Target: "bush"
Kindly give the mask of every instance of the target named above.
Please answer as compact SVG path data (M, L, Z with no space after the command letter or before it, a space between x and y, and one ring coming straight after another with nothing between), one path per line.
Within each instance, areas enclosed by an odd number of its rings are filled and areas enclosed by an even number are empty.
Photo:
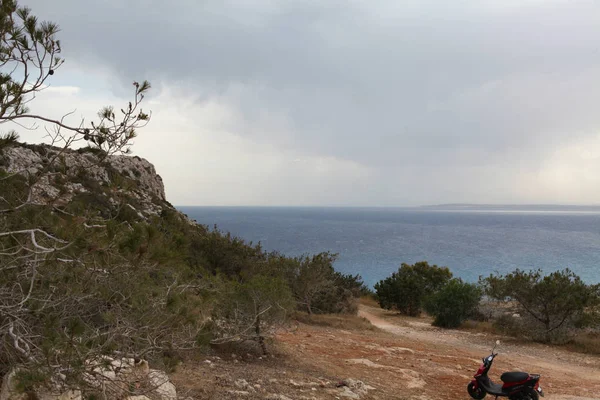
M579 327L596 320L592 314L599 302L599 295L600 285L586 285L578 276L568 269L552 273L544 276L540 270L526 272L518 269L513 272L503 276L498 274L480 279L487 295L498 300L516 302L521 312L533 322L528 330L530 335L544 341L562 340L570 327L578 326Z
M435 317L433 325L449 328L456 328L465 320L470 317L476 315L478 306L482 295L480 288L473 284L463 282L461 279L452 279L444 287L427 298L425 302L425 310L431 315Z
M600 355L600 332L581 332L572 338L571 342L569 343L569 347L577 351L588 354L595 354Z
M512 314L503 314L498 317L494 320L492 325L495 330L500 333L505 335L524 338L524 337L528 336L526 325L522 319L513 317Z
M325 252L311 256L303 256L291 259L274 253L269 256L269 263L273 273L285 276L297 303L297 308L311 314L315 313L320 314L336 313L355 314L358 309L358 299L364 290L365 286L360 275L348 275L336 272L333 265L338 255Z
M265 355L267 353L265 338L273 334L276 327L282 324L293 308L293 301L291 293L285 281L280 278L275 278L258 275L245 282L227 282L223 285L213 311L213 318L217 324L219 337L211 341L216 344L231 342L242 342L248 340L256 340Z
M389 277L377 283L374 288L376 292L378 301L381 307L387 309L396 309L402 313L411 316L418 316L421 312L424 299L443 287L452 277L452 274L447 267L430 266L427 262L423 261L412 265L402 264L398 271L394 273Z
M137 355L142 354L151 361L160 356L163 350L175 347L188 348L194 345L196 332L201 330L206 319L201 315L206 303L196 295L196 291L177 282L192 282L190 272L181 259L174 257L167 263L159 264L150 260L151 252L140 252L141 248L172 248L174 244L165 236L148 237L144 234L147 224L133 222L128 225L117 224L110 227L112 237L107 236L108 228L85 229L80 218L32 206L22 208L0 220L0 231L9 231L25 222L34 226L44 226L52 237L59 237L70 245L60 249L37 265L33 276L22 274L22 268L5 270L0 274L0 283L3 305L10 306L20 312L19 319L13 322L8 315L0 313L0 326L10 326L23 349L31 349L31 353L21 352L10 335L0 335L0 347L9 351L0 352L0 375L16 364L35 371L58 359L62 370L69 370L68 381L75 384L85 367L84 361L102 354L110 354L115 351ZM36 247L22 238L1 237L0 249L12 250L24 244ZM122 251L118 244L132 234L130 228L140 235L140 241L132 242L130 248ZM16 265L24 250L13 257L7 252L0 257L0 265ZM35 243L41 246L55 246L56 240L38 233ZM32 295L28 297L20 291L20 287L30 288Z
M230 234L221 232L216 227L211 231L205 228L206 234L194 237L190 246L191 263L198 265L203 265L211 272L215 274L219 273L231 278L239 277L243 274L252 274L256 272L260 272L260 266L264 264L266 260L266 255L260 245L254 245Z
M300 257L296 259L296 263L292 265L292 270L288 272L288 280L300 309L304 308L309 315L315 312L327 313L328 301L322 298L333 290L333 281L334 273L333 264L337 258L337 254L325 253L321 253L311 257L307 256Z
M19 135L15 131L11 131L5 134L0 134L0 150L4 148L6 148L17 143L19 139Z
M315 295L312 307L315 312L320 314L324 313L333 314L356 314L358 310L358 299L363 292L365 286L360 275L343 274L333 270L333 266L328 277L328 284L324 289Z
M107 156L107 153L101 148L97 147L93 147L88 145L88 146L77 149L76 151L81 154L90 153L88 154L93 154L103 159Z

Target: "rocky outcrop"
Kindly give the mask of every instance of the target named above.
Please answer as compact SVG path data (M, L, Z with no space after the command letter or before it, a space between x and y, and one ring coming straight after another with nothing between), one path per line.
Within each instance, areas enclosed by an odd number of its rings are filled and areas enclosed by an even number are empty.
M119 399L126 398L132 400L177 400L177 394L176 389L165 372L149 368L148 363L143 360L138 361L128 358L116 359L105 357L103 359L88 363L89 371L83 375L87 385L85 389L102 394L103 398L110 399ZM83 399L82 390L68 390L63 388L58 380L51 384L52 388L38 388L34 390L34 398L40 400L79 400ZM13 369L3 379L0 394L0 400L27 400L32 398L32 393L24 393L18 389L17 369ZM132 392L137 394L129 396Z
M345 380L340 382L337 386L341 388L342 391L339 394L340 397L355 399L359 399L362 397L367 395L369 390L374 390L375 388L371 386L367 385L363 382L359 380L349 378Z
M14 369L7 374L6 374L2 382L2 386L0 392L0 400L28 400L32 398L31 394L20 391L17 386L17 370ZM78 390L61 390L57 387L55 391L50 391L46 389L42 389L36 390L34 398L38 400L82 400L82 393Z
M158 370L150 370L147 376L150 386L155 397L157 397L162 400L177 400L177 395L175 386L171 383L168 376L165 372Z
M118 155L104 156L97 151L89 149L79 150L64 149L43 145L32 145L16 144L0 150L0 169L10 174L18 174L25 177L36 177L30 200L31 204L45 204L52 203L58 206L68 204L75 196L91 192L95 195L105 196L109 203L116 205L119 197L128 196L134 204L128 204L142 217L159 214L165 207L172 208L166 201L163 181L151 163L137 156Z
M114 359L107 357L89 364L92 368L91 372L86 375L85 379L90 387L98 389L100 392L109 394L108 398L124 398L132 389L141 394L132 397L146 396L152 400L176 400L177 396L176 389L165 372L149 368L148 363L144 360L136 360L129 358Z

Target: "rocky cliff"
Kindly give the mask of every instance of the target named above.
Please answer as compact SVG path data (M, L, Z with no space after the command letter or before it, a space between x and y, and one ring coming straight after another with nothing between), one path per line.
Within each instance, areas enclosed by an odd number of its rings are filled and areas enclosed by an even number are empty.
M53 204L61 207L71 202L74 198L79 197L91 201L91 194L97 197L93 201L105 203L114 207L125 206L136 211L140 217L144 218L162 213L163 209L173 207L166 201L163 181L151 163L146 160L136 156L115 155L107 156L96 150L88 148L78 150L64 149L43 145L31 145L15 143L0 150L0 170L5 174L18 174L33 182L29 203L34 204ZM123 197L128 200L123 204ZM105 199L97 199L98 195Z
M110 399L121 398L173 400L177 398L175 388L163 370L166 364L162 356L162 349L193 346L204 321L168 302L171 286L193 275L185 258L189 251L191 237L198 239L204 232L202 227L191 223L166 201L163 182L151 162L135 156L108 156L100 150L91 148L72 150L43 145L29 145L0 138L0 349L0 381L0 400L12 400L28 398L76 400L86 398ZM136 360L142 353L146 361L157 364L157 368L138 370ZM180 289L181 304L201 306Z

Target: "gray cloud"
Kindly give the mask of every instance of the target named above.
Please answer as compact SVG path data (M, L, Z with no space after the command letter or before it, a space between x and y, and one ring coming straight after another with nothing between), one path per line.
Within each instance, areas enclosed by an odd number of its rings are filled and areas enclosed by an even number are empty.
M60 23L67 57L81 63L105 65L115 72L115 88L122 82L146 77L155 83L180 84L197 93L199 103L217 99L238 112L240 117L229 122L229 130L249 140L317 156L332 156L374 169L381 182L374 184L374 193L400 171L414 171L426 178L412 183L445 186L449 176L431 171L455 168L454 176L484 184L493 177L468 171L469 167L486 171L518 164L527 171L536 171L556 149L597 134L600 121L600 47L600 3L593 1L515 1L467 0L448 2L430 0L399 2L258 0L252 1L217 0L164 2L152 0L109 0L97 2L74 0L28 0L37 15ZM449 187L447 200L456 199Z

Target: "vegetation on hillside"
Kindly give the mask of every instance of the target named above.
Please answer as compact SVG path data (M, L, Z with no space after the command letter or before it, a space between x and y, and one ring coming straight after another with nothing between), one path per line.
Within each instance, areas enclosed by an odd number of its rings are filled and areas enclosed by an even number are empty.
M387 309L394 309L408 316L419 316L424 309L431 315L435 317L434 324L443 327L457 327L465 320L475 315L481 298L481 293L478 287L472 284L466 283L459 279L453 279L452 274L448 268L429 264L424 261L411 265L403 263L400 268L389 277L375 284L375 295L381 307Z
M448 268L435 265L431 266L425 261L411 265L403 263L400 268L389 277L376 283L374 287L379 302L382 308L389 309L396 309L402 313L411 316L418 316L421 312L423 308L423 304L426 298L442 288L452 278L452 274Z
M22 385L24 389L59 376L62 384L80 387L86 384L82 378L94 362L104 360L103 356L145 358L170 368L184 352L197 350L208 344L229 341L256 340L266 352L265 338L295 309L316 313L356 312L356 299L364 288L360 276L343 275L334 270L335 255L327 253L293 258L264 251L261 247L208 227L192 223L163 200L152 197L162 211L159 215L144 214L133 192L139 189L135 177L111 167L111 155L129 152L137 131L149 121L150 115L139 108L150 86L148 82L134 83L134 99L121 109L110 107L101 108L96 121L80 121L70 126L66 118L55 120L29 112L28 108L36 93L44 89L63 63L56 24L38 21L27 8L19 7L15 0L0 0L0 123L3 128L44 122L48 135L49 146L19 144L17 133L6 131L0 140L0 375L18 365L24 372ZM40 156L41 163L21 171L10 170L9 152L17 149L29 149ZM68 166L65 161L72 148L84 144L89 146L76 150L86 156L87 166ZM108 180L100 182L90 174L97 165L107 170ZM50 184L59 191L46 193L40 197L40 190ZM72 194L68 202L59 201L67 191Z
M455 278L451 280L439 290L431 295L425 300L424 307L427 312L435 318L433 324L441 327L454 328L458 327L466 320L477 315L478 309L482 295L480 288L473 284L464 282L460 279Z
M528 338L538 341L561 343L568 342L575 335L581 334L586 329L597 329L600 325L600 285L585 284L578 276L568 269L544 275L541 270L525 271L518 269L506 275L494 274L486 278L481 277L477 285L454 278L447 268L430 265L426 262L420 262L413 265L403 264L398 271L375 285L376 298L382 308L393 309L409 316L417 316L424 310L435 318L433 324L442 327L457 327L469 319L491 319L494 325L500 332Z
M586 284L574 273L568 269L544 275L541 270L527 271L517 270L505 275L496 274L479 280L488 297L504 302L515 302L520 313L519 329L523 334L540 341L565 341L575 329L593 326L599 323L598 305L600 307L600 285L592 285ZM510 320L503 320L499 324L510 325Z

